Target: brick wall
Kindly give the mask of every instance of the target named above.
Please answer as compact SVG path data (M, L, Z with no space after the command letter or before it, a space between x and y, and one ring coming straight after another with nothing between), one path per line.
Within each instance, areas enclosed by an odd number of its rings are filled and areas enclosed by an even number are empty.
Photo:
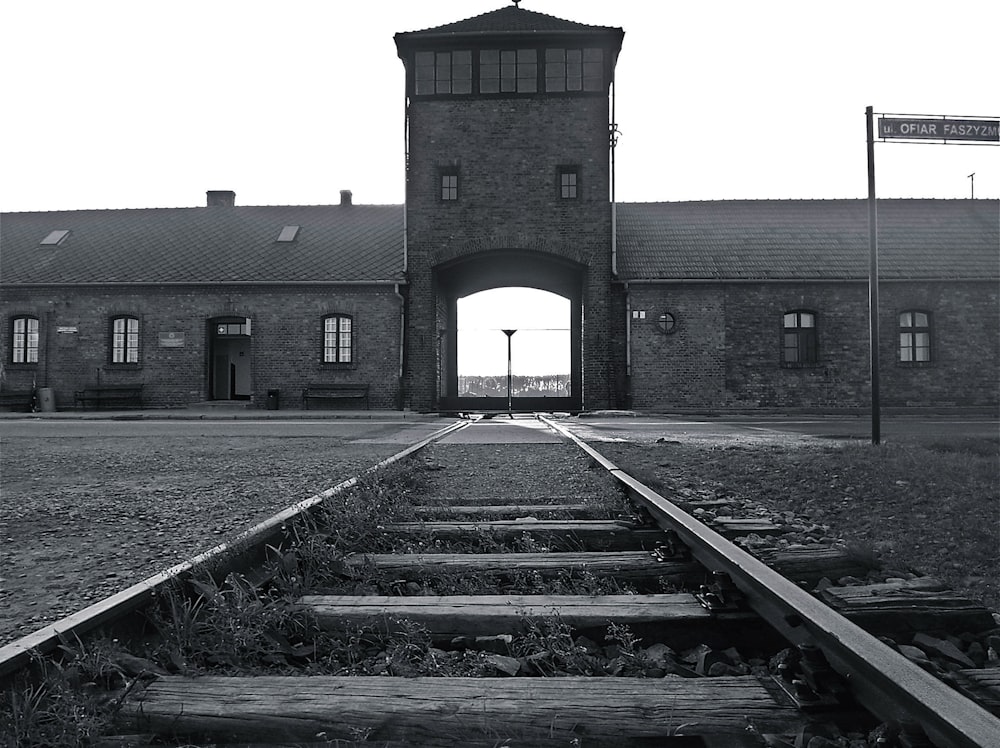
M631 322L632 363L631 390L633 407L644 410L795 408L827 410L868 408L871 404L868 299L867 283L669 285L634 286L629 290L632 310L646 310L647 320ZM995 282L883 282L880 287L880 401L884 407L949 406L996 407L1000 401L1000 337L998 333L998 294ZM819 363L795 368L781 365L782 313L792 309L809 309L818 315ZM898 353L898 313L910 309L926 310L932 313L932 362L925 364L900 363ZM653 322L665 310L677 317L676 332L667 336L656 331Z
M209 319L228 316L251 318L251 365L254 403L263 408L268 388L281 390L281 407L301 407L301 389L311 382L369 382L372 408L398 408L400 300L389 286L359 287L226 288L59 289L5 289L1 310L5 332L0 341L2 360L10 362L11 317L30 313L40 318L40 362L34 366L5 365L9 390L31 385L33 377L39 386L53 387L59 408L73 405L73 391L92 383L143 383L145 400L152 406L176 406L208 399ZM322 316L332 313L352 315L354 323L354 363L349 365L322 364ZM110 319L118 314L136 316L141 320L140 365L110 365Z
M608 407L614 382L610 345L610 229L608 134L608 101L603 95L555 98L535 97L488 99L411 100L409 111L410 156L407 183L407 217L409 270L408 383L414 408L434 409L437 390L435 268L458 258L486 255L497 250L536 253L568 259L585 267L580 293L587 311L583 335L583 394L587 407ZM558 168L567 165L579 167L579 199L558 199ZM459 170L460 198L453 202L440 201L439 171L447 166ZM525 264L522 285L533 285L530 261Z

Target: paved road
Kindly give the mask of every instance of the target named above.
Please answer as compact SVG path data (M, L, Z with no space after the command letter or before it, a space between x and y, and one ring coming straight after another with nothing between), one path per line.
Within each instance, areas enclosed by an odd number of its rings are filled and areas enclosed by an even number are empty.
M230 437L326 437L345 438L358 442L407 444L418 441L450 423L447 419L385 421L359 420L270 419L262 420L243 419L209 420L50 420L42 418L0 421L0 441L22 437L75 438L98 437L122 437L153 438L165 436Z
M872 426L870 417L831 417L796 417L756 419L752 418L708 418L696 419L639 417L631 419L618 417L612 418L582 417L571 421L576 424L574 429L581 437L601 441L655 441L659 439L735 439L762 441L784 438L801 439L815 438L871 441ZM936 416L897 416L881 418L880 439L881 443L964 439L962 438L1000 439L1000 424L996 419Z
M298 415L207 419L18 417L0 419L0 440L27 437L73 438L102 437L212 436L327 437L348 438L358 442L408 444L422 439L451 423L454 419L423 416L394 417L390 412L377 419L330 418L306 418ZM845 439L871 441L871 422L869 417L699 418L632 416L586 416L558 419L583 439L594 441L720 440L763 443L778 440ZM881 419L881 442L952 440L967 438L1000 439L1000 424L993 418L900 416ZM559 439L531 416L498 416L480 421L446 438L445 443L550 443Z

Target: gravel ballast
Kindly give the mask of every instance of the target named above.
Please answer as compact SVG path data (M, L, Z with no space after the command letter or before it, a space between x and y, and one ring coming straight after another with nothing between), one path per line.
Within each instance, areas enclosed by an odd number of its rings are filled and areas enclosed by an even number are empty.
M401 441L357 441L340 437L229 437L167 436L150 439L104 436L56 439L25 437L3 440L0 516L0 644L7 643L223 542L291 505L327 489L403 448ZM862 460L847 473L837 445L798 441L797 445L596 444L598 449L641 480L658 481L668 499L672 489L710 491L752 500L777 513L792 512L829 528L831 534L861 545L896 565L938 575L997 609L997 467L995 458L983 469L969 472L972 500L963 486L911 478L918 464L910 464L908 476L892 472L891 453L868 473L861 470ZM538 487L553 450L573 450L569 445L438 445L431 448L428 458L442 470L436 477L480 497L505 496L512 486L525 495L573 496L604 489L602 480L581 452L576 458L581 470L579 482L560 478Z
M2 502L0 506L0 645L12 641L232 538L285 508L329 488L402 449L399 443L355 443L342 438L198 437L159 437L155 439L102 437L92 438L10 438L3 441Z

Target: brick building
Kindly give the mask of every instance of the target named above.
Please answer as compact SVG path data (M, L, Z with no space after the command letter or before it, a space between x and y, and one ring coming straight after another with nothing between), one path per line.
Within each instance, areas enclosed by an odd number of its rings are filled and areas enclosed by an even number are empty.
M49 387L59 407L74 407L74 391L91 384L142 384L144 401L151 407L234 400L261 407L279 392L281 407L302 407L301 390L315 384L364 383L371 407L440 410L505 409L496 399L459 396L456 323L458 300L480 290L514 285L545 289L570 300L570 387L556 398L517 398L518 409L572 410L632 407L645 410L730 409L863 409L870 403L867 209L863 200L615 204L613 197L613 80L624 33L509 7L450 25L396 35L397 52L406 69L407 184L405 206L356 206L347 190L335 206L238 206L233 192L210 192L203 208L5 213L0 221L1 392ZM998 406L1000 207L997 200L892 200L879 203L881 400L888 406Z

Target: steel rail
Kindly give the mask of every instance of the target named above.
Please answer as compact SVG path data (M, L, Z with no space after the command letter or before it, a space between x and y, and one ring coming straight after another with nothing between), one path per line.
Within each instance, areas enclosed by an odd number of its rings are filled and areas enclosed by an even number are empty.
M941 748L996 748L1000 743L1000 719L948 686L745 551L736 546L656 492L634 479L565 427L541 415L539 419L575 443L604 468L625 488L631 497L647 509L662 528L674 531L702 565L726 573L754 610L793 644L813 643L821 649L834 670L840 674L859 703L883 721L910 721L921 725L926 734Z
M227 573L243 566L239 560L258 555L281 534L285 524L307 514L324 501L356 485L361 476L400 461L438 440L469 425L471 421L456 421L378 463L359 474L309 498L296 503L242 532L232 540L221 544L152 576L21 638L0 647L0 678L26 665L34 655L51 652L67 637L79 636L104 624L119 620L148 603L169 585L202 570L223 571Z

